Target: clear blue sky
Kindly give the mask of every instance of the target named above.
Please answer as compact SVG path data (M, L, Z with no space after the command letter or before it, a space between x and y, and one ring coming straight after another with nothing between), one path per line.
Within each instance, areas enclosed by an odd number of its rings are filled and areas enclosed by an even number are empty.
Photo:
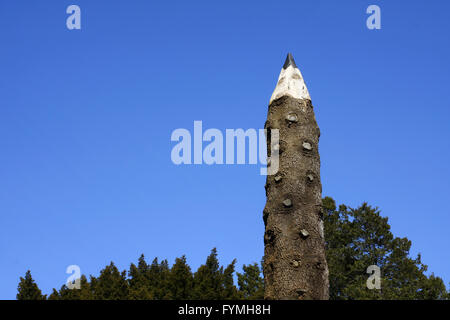
M287 53L292 52L309 88L322 134L320 143L323 193L353 207L367 201L388 216L394 235L412 239L414 254L421 252L429 270L450 282L450 209L445 204L449 195L450 82L449 1L319 1L101 1L73 0L44 1L2 0L0 8L0 298L15 298L18 280L28 269L46 294L65 283L67 265L78 264L84 274L95 274L112 260L123 270L143 252L150 261L156 256L170 260L185 253L195 270L214 247L218 248L220 262L227 264L237 257L238 266L260 260L263 254L263 229L262 212L265 202L264 177L259 175L259 166L175 166L170 159L172 131L177 128L192 129L194 120L202 120L204 128L262 128L267 114L267 105ZM66 27L66 7L71 4L80 5L82 12L82 31L69 31ZM366 29L366 8L371 4L380 5L382 15L382 29L373 31Z

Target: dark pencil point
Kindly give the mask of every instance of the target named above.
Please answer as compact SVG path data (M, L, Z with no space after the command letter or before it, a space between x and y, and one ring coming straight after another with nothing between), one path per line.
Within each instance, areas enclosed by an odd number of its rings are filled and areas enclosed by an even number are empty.
M285 61L285 63L283 67L283 69L287 69L291 64L294 68L298 68L297 67L295 63L294 59L291 53L288 53L287 57Z

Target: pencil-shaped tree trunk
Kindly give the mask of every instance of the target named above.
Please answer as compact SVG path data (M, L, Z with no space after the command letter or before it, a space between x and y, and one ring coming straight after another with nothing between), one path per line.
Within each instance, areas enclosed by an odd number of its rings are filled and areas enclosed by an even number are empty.
M264 212L265 233L264 237L265 249L264 263L265 299L328 299L329 286L328 277L328 270L325 254L324 234L321 205L320 159L318 149L320 132L315 117L309 94L302 76L293 59L292 55L288 54L269 104L269 110L266 125L269 163L273 165L270 152L278 149L279 157L279 170L275 174L267 176L266 189L267 200ZM272 149L270 130L279 129L279 145Z

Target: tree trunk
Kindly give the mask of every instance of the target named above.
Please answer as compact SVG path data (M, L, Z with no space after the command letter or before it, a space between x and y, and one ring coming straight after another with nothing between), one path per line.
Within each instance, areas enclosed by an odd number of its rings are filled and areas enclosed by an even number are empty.
M320 132L315 117L309 94L300 72L290 53L281 72L279 80L270 102L266 126L269 163L273 167L275 161L271 149L276 150L279 154L279 171L267 176L266 189L267 200L263 215L265 226L264 242L265 246L264 264L263 268L265 281L265 299L328 299L329 292L328 269L325 254L321 191L320 170L320 159L318 149ZM274 128L279 130L279 144L274 149L271 132Z

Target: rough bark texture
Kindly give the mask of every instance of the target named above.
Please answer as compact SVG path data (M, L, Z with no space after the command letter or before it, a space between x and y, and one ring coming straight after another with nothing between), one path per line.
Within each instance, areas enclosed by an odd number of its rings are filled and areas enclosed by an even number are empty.
M320 159L318 149L318 145L320 133L315 117L310 99L297 99L287 95L271 102L269 106L268 118L265 127L268 131L267 141L268 149L268 154L270 158L270 129L279 129L280 146L279 151L279 171L276 175L267 176L266 189L267 200L263 215L265 226L264 242L265 246L264 266L265 290L265 299L328 299L329 292L328 269L325 256L324 235L323 228L320 171Z

